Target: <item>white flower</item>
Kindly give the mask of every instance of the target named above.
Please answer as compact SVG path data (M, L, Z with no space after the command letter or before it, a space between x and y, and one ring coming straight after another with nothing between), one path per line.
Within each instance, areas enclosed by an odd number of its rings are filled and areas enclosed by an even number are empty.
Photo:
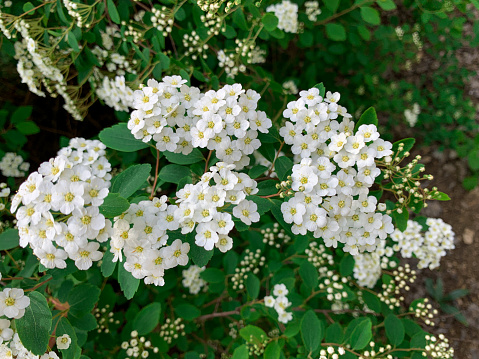
M10 318L18 319L24 316L25 310L30 304L30 298L24 295L23 289L13 288L5 288L0 294L0 314Z
M272 296L266 296L264 299L264 303L266 307L274 307L275 302L275 298Z
M1 345L4 341L8 341L12 339L14 333L12 329L10 327L11 322L9 320L5 319L0 319L0 343Z
M216 247L223 253L227 252L229 250L233 247L233 242L232 238L226 235L220 233L218 241L215 244Z
M64 334L64 335L57 337L56 342L57 348L61 350L64 350L69 348L71 343L71 339L69 335L68 334Z
M65 259L67 259L67 253L63 249L57 248L50 242L44 242L43 247L34 249L34 253L40 260L41 264L50 269L57 268L61 269L66 268L66 264Z
M70 254L70 258L75 261L75 265L81 270L85 270L89 269L92 265L94 261L98 261L104 256L98 249L100 244L96 242L89 242L85 247L81 247L75 252Z
M273 289L273 294L278 297L283 297L287 296L289 292L285 285L286 284L276 284Z
M60 359L56 353L52 351L50 352L45 354L40 357L40 359Z
M258 222L260 219L259 213L257 211L257 204L252 201L248 200L244 200L233 209L233 215L238 218L244 223L250 226L252 222Z

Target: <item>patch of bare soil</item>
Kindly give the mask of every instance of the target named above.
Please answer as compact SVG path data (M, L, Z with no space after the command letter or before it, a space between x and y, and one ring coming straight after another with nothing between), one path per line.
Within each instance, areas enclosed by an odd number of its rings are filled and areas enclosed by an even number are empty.
M434 271L424 270L418 276L417 286L423 293L417 294L426 295L424 283L425 278L443 279L444 289L446 293L459 288L464 288L470 290L468 295L455 301L455 306L460 309L467 319L468 326L463 325L450 315L443 313L439 313L440 321L435 329L437 333L444 333L450 340L456 352L455 357L459 359L479 359L479 187L469 192L464 189L461 184L466 174L467 165L464 160L458 159L452 151L440 152L424 148L419 151L423 154L423 162L426 166L426 173L432 174L434 178L429 185L437 186L440 191L447 193L451 197L451 201L441 202L430 202L421 214L435 218L439 217L452 226L456 235L455 240L456 248L442 259L440 268Z

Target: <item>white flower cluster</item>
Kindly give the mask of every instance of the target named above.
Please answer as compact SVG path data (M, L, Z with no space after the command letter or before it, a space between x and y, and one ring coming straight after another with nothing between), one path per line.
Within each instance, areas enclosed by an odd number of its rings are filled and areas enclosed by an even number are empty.
M376 125L361 125L353 135L354 125L346 109L338 104L341 94L328 92L324 100L316 87L306 91L301 91L299 100L290 102L282 115L289 120L279 131L286 144L292 145L292 151L300 163L293 166L291 189L294 191L294 196L282 204L281 208L285 221L292 224L292 233L305 235L308 231L313 233L315 238L323 238L327 247L337 247L338 242L345 244L344 251L355 255L366 250L373 251L379 239L383 239L394 230L391 217L380 213L376 213L377 201L376 197L369 195L369 191L380 171L376 166L375 160L391 155L392 144L379 138ZM342 115L342 121L337 120Z
M105 76L102 81L98 85L96 92L97 96L107 105L111 107L117 111L123 111L128 112L133 103L133 90L126 85L124 76L116 76L115 79L111 79Z
M186 33L183 36L182 42L185 49L185 56L191 56L192 60L196 60L199 56L206 60L208 58L206 51L209 47L208 45L201 40L199 36L194 29L190 34Z
M268 6L266 9L267 12L271 12L279 19L278 25L278 29L285 31L285 32L296 33L298 32L298 5L288 0L284 0L280 3Z
M10 341L0 344L0 357L3 359L60 359L58 355L55 352L51 351L42 355L36 355L31 352L27 349L25 347L21 341L18 334L16 332Z
M66 258L74 260L77 267L83 271L91 267L93 261L99 261L103 254L98 250L100 242L105 242L109 237L111 222L99 213L99 207L103 202L109 191L111 166L105 156L105 146L99 140L86 140L82 138L75 138L70 140L69 146L60 150L57 157L41 164L37 172L33 172L21 186L12 201L11 211L16 215L20 238L20 246L25 247L29 244L45 268L66 268Z
M33 37L31 37L29 31L30 25L22 19L14 23L15 28L22 37L22 41L15 42L15 54L14 58L18 61L17 66L17 70L22 80L28 86L30 91L40 96L45 97L45 93L40 88L43 83L47 91L51 93L52 97L59 95L63 97L65 101L64 107L76 120L80 120L84 119L74 101L67 91L67 82L60 69L56 67L54 62L46 49L40 48Z
M260 271L260 267L263 267L265 264L266 258L261 255L261 250L257 248L254 252L249 249L245 249L243 257L239 264L235 269L235 273L231 278L232 286L233 290L241 290L245 288L245 281L248 277L248 273L258 274Z
M0 162L0 170L3 176L8 177L24 177L26 173L29 169L31 165L27 162L24 162L23 158L15 153L11 152L4 153L5 154Z
M134 102L133 106L136 110L132 112L128 127L136 138L148 143L152 138L156 143L156 148L160 151L168 151L187 155L195 148L205 148L216 151L216 157L222 161L231 164L235 164L237 171L249 164L249 155L259 148L261 144L257 137L259 132L267 133L272 124L265 112L256 110L260 95L252 89L245 91L240 84L227 85L217 91L211 90L202 95L198 88L185 85L186 81L179 76L164 77L162 82L158 82L152 79L148 81L148 85L134 92Z
M137 64L137 60L133 59L131 63L130 63L125 56L113 51L108 51L104 49L99 46L95 46L92 50L92 52L97 58L101 66L106 66L109 73L114 73L118 76L122 76L127 73L136 74L136 70L131 66ZM103 77L99 73L98 69L94 69L96 70L90 78L90 80L94 80L98 77ZM107 27L107 31L111 28ZM110 37L107 38L113 41Z
M188 262L188 254L190 247L188 243L183 243L180 239L176 239L171 245L167 245L168 236L167 229L172 230L178 229L178 222L174 218L175 206L166 206L167 197L163 196L159 199L141 201L137 204L132 203L126 213L115 218L111 240L111 252L115 255L113 261L123 261L123 251L126 258L123 267L138 279L144 279L145 284L164 285L164 271L180 265L185 266Z
M388 259L395 253L392 247L386 247L386 240L381 239L376 247L375 251L368 253L360 253L354 257L355 263L353 271L353 275L359 285L364 287L373 288L382 275L382 270L391 267L395 267L396 263Z
M308 17L309 20L313 22L317 21L317 16L319 16L322 12L320 8L319 7L319 2L317 1L306 1L304 5L305 5L305 12Z
M392 248L401 254L405 258L411 258L413 255L419 259L418 268L422 269L425 268L434 269L440 266L440 258L446 255L446 250L454 249L454 233L451 226L439 218L429 218L425 221L428 227L427 231L423 235L421 225L415 221L409 220L406 230L402 232L396 229L391 237L396 243Z
M182 271L183 278L182 283L184 287L189 289L190 294L198 294L202 287L208 284L200 277L200 273L204 271L206 267L200 267L196 265L192 265L187 269Z
M406 119L406 120L410 127L414 127L417 122L419 114L421 113L421 109L418 103L414 103L412 109L407 109L404 111L404 115Z
M11 191L11 190L6 183L0 183L0 190L1 188L0 194L0 198L5 198L9 196ZM2 209L3 211L3 208Z
M138 331L132 331L130 335L131 335L130 341L126 341L122 342L121 347L122 349L126 350L127 359L134 358L148 358L150 354L149 350L152 350L155 354L159 352L159 349L151 345L153 344L144 337L138 337Z
M285 81L282 86L283 86L284 92L287 94L294 94L294 95L298 94L299 91L298 88L293 80L287 80L289 81Z
M291 303L286 296L290 293L284 284L276 284L273 289L273 296L266 296L264 299L264 303L266 307L271 307L275 309L278 314L278 321L286 325L290 320L291 321L293 317L291 312L287 312L286 309L291 306Z

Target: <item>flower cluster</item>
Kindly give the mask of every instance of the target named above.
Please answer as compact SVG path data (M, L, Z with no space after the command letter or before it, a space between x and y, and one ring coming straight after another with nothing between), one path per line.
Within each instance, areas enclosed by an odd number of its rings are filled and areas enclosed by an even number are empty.
M277 247L275 248L280 248L282 244L288 243L292 238L286 233L284 229L280 228L279 223L274 223L272 228L269 227L261 230L261 234L263 235L263 243L268 244L266 245ZM275 240L279 239L279 241Z
M421 225L415 221L409 220L406 230L402 232L396 229L390 237L396 242L393 249L401 254L405 258L411 258L413 255L419 259L418 268L423 269L423 268L436 269L440 264L440 259L446 255L446 250L454 249L454 233L451 226L439 218L428 218L425 223L428 227L427 231L423 234Z
M116 76L115 79L111 79L105 76L98 86L96 92L98 98L105 102L107 106L111 107L117 111L123 111L127 112L132 105L133 101L133 90L126 85L124 76Z
M45 92L41 90L42 84L53 97L58 95L62 96L65 101L64 108L77 120L82 120L83 116L68 92L67 87L67 81L60 68L56 66L57 61L53 61L46 49L39 47L36 41L30 34L30 24L21 19L14 23L15 28L22 37L22 41L15 42L15 54L14 58L18 61L17 66L17 70L22 80L28 86L30 91L40 96L45 97Z
M359 285L364 287L373 288L382 275L382 270L388 268L392 268L396 266L396 262L389 259L395 253L392 247L386 246L387 243L385 239L381 239L373 252L362 253L355 256L355 262L353 271L353 275Z
M26 173L29 169L30 165L28 162L24 162L23 158L15 153L11 152L7 152L3 157L0 162L0 170L3 176L8 177L24 177Z
M418 103L414 103L412 109L407 109L404 111L404 115L410 127L414 127L417 122L419 114L421 113L421 109Z
M182 322L182 318L178 318L174 320L167 318L164 323L160 328L160 336L169 344L180 336L185 336L185 332L184 330L185 326Z
M310 21L314 22L316 21L318 16L322 13L321 9L319 7L319 2L317 1L307 1L304 3L305 7L305 12L308 17Z
M274 308L278 315L278 321L285 324L292 320L293 316L291 312L287 312L286 309L291 306L291 302L288 300L287 296L289 292L284 284L276 284L273 289L273 295L264 297L264 302L265 306Z
M235 164L238 170L249 164L249 157L261 144L257 137L259 132L267 133L272 124L264 112L256 110L260 95L251 89L245 92L239 84L227 85L217 91L211 90L203 95L198 88L186 86L185 81L179 76L163 77L162 83L150 79L146 86L134 92L134 101L133 106L136 110L132 112L128 127L136 138L148 142L153 139L158 150L180 153L187 155L195 148L207 148L211 151L215 150L217 158L229 164Z
M313 233L315 238L323 238L326 246L336 248L339 241L345 244L344 251L355 255L362 251L373 251L379 240L387 237L394 229L391 216L375 212L378 207L376 197L370 195L369 191L380 171L376 166L375 159L380 159L391 154L392 144L379 138L376 125L361 125L353 135L354 125L346 109L338 104L341 94L328 92L324 100L316 87L306 91L301 91L299 100L290 102L282 115L289 120L279 131L286 144L292 145L291 150L298 159L299 164L294 165L290 182L294 196L282 204L281 208L285 221L292 224L292 233L305 235L308 231ZM337 119L342 115L342 121Z
M132 338L128 341L124 341L121 345L121 349L126 350L127 359L134 358L148 358L150 354L149 350L152 350L153 353L158 353L159 351L158 347L153 347L150 341L147 341L145 337L138 337L138 332L133 330L130 334Z
M82 270L86 270L92 266L93 261L99 261L102 257L102 253L98 251L100 242L104 242L108 239L111 222L99 213L99 207L103 202L109 191L111 166L105 156L105 147L100 141L75 138L70 140L69 146L60 150L57 157L41 164L37 172L33 172L21 186L12 201L11 211L16 214L20 238L20 246L25 247L29 244L45 268L66 268L66 258L74 260L77 267Z
M278 25L278 29L285 31L285 32L296 33L298 32L298 5L288 0L284 0L280 3L268 6L266 9L267 12L271 12L279 19Z
M132 203L127 211L120 216L115 218L111 240L111 251L114 255L113 261L123 262L123 252L126 258L123 264L125 269L138 279L144 279L145 284L164 285L164 271L180 265L185 266L188 262L189 244L183 242L179 239L174 240L171 244L167 245L168 238L167 229L172 230L178 229L178 222L174 220L175 206L166 206L166 196L142 201L137 204Z
M200 277L200 273L204 271L206 267L200 267L196 265L192 265L187 269L182 271L183 278L182 283L184 287L189 289L190 294L194 294L194 295L198 294L202 287L208 284Z

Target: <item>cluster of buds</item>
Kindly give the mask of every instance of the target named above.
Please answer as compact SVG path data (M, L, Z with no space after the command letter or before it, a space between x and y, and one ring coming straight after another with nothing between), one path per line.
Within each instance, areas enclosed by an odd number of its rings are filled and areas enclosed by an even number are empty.
M333 255L329 252L323 244L318 244L315 240L309 244L309 248L306 249L305 252L308 257L307 260L317 268L319 273L320 278L326 277L329 271L327 266L334 266L334 259Z
M438 337L426 335L426 339L428 343L425 348L427 350L421 354L425 357L440 358L445 359L454 358L454 349L450 347L449 341L443 334L439 334Z
M262 357L264 353L266 347L269 342L269 338L262 335L261 336L260 338L254 337L251 335L246 344L249 352L249 356L251 357L255 356Z
M126 26L127 26L127 28L124 33L123 36L126 41L126 39L127 36L131 36L133 38L133 42L136 43L138 43L143 38L144 34L136 29L133 25L133 23L126 25L126 22L123 21L122 24Z
M240 290L244 289L244 283L249 273L257 274L262 266L264 266L265 262L265 257L261 255L261 250L257 249L254 253L250 249L246 249L244 259L240 262L239 266L235 269L235 273L231 279L234 290Z
M236 339L238 335L238 331L244 327L244 322L241 318L241 320L234 322L229 323L229 328L230 328L229 332L229 336L234 339Z
M409 264L405 264L404 267L400 266L392 273L393 275L392 280L388 284L384 283L382 286L383 291L378 294L378 298L386 304L388 305L391 310L396 307L400 307L403 300L404 302L404 297L400 295L402 290L409 291L410 289L409 284L415 283L416 275L416 271L412 270L411 269Z
M185 326L182 322L182 318L178 318L172 321L171 319L167 318L165 322L166 323L162 325L160 329L160 335L166 343L171 344L173 340L177 339L180 336L184 336L185 334L184 330Z
M151 19L153 26L163 33L163 36L167 36L172 30L174 22L174 18L172 15L172 10L164 6L162 6L159 9L154 7L152 9L152 15Z
M345 354L345 349L341 347L334 347L330 346L325 349L320 350L320 355L319 359L337 359L341 357L341 356Z
M280 198L283 198L294 195L294 191L291 189L292 181L292 180L291 176L288 176L286 181L283 181L277 184L276 183L276 188L279 190L280 194ZM304 187L300 187L299 189L300 191L304 191Z
M132 331L130 335L131 335L130 341L126 341L121 344L122 349L126 350L127 359L134 358L148 358L150 354L149 350L156 354L160 351L157 347L153 347L150 341L147 341L145 337L138 337L138 331Z
M434 326L435 324L433 320L434 318L438 313L438 311L432 307L432 306L429 302L429 298L426 298L422 300L412 304L409 309L412 313L413 312L415 317L423 319L425 324L430 326Z
M275 248L280 248L282 243L288 243L291 239L291 237L287 234L286 233L284 229L280 227L278 223L274 223L272 228L269 227L261 230L261 234L263 235L263 243L268 244L266 245L277 247ZM281 241L276 241L278 239Z
M182 42L185 49L185 56L190 56L194 60L198 59L198 57L202 57L203 59L207 59L207 55L205 51L208 49L208 45L202 41L194 29L190 34L184 34L183 37Z
M209 36L218 35L222 30L226 32L226 28L223 25L223 18L210 16L207 14L206 16L202 15L200 19L204 26L208 29L207 31L207 35Z
M334 271L330 270L326 272L326 277L319 285L319 289L326 291L327 295L327 300L332 302L333 301L339 301L348 296L348 293L344 289L344 285L348 282L347 278L334 273Z
M114 318L114 312L110 310L110 305L106 304L104 308L98 308L98 307L94 309L94 314L97 319L97 333L110 333L110 328L109 326L113 325L120 326L120 320Z

